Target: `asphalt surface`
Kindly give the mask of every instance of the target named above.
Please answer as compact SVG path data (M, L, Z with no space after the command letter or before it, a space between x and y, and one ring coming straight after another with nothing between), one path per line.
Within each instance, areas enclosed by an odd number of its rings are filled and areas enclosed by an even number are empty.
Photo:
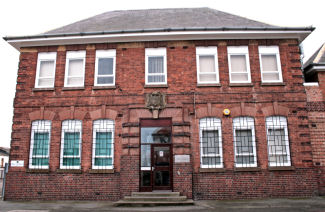
M251 200L216 201L195 201L195 206L149 207L113 207L113 202L107 201L23 201L0 201L0 211L3 212L73 212L82 211L80 212L89 211L132 211L187 211L191 212L198 211L216 211L221 212L228 211L253 212L257 211L268 212L279 212L284 211L301 212L299 211L325 212L325 197L312 197L314 198L296 199L273 199Z

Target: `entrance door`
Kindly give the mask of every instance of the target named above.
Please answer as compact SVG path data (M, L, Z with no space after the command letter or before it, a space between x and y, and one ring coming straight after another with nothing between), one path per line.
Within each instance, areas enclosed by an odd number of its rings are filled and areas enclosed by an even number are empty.
M140 191L165 190L172 190L172 160L171 127L171 119L145 119L140 121L141 132L140 141L141 145L140 156Z

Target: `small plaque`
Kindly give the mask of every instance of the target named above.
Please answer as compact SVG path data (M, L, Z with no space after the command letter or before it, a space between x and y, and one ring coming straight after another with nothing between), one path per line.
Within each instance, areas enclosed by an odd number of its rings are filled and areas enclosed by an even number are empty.
M190 161L190 155L175 155L175 163L189 163Z
M24 167L24 161L22 160L12 160L11 163L11 167Z
M163 157L164 156L164 152L162 151L160 151L159 154L160 157Z

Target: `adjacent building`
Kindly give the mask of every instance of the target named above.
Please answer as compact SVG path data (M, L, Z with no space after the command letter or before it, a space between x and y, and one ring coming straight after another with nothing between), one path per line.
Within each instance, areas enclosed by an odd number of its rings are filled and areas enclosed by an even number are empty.
M20 57L15 99L9 171L7 177L5 198L9 200L34 199L117 200L135 191L172 190L195 199L232 199L274 197L310 196L319 194L319 169L314 162L315 156L313 137L310 131L309 108L301 69L299 44L314 30L310 27L278 27L208 8L137 10L108 12L39 35L3 38L20 52Z

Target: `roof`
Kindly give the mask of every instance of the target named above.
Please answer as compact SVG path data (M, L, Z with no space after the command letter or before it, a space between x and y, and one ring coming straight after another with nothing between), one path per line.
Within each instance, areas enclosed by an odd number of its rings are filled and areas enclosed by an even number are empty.
M111 42L127 42L148 41L171 40L188 40L211 39L283 39L294 38L300 41L304 40L314 29L313 27L281 27L268 24L209 8L180 8L176 9L158 9L136 10L110 11L40 34L27 36L19 36L5 37L3 38L18 50L22 47L33 46L76 44Z
M320 65L324 66L325 64L325 43L320 46L320 47L303 65L303 67L304 71L305 71L309 70L312 66L316 66Z
M115 31L143 30L158 29L187 28L219 28L224 27L235 28L252 27L256 28L275 27L275 26L256 21L209 8L181 8L177 9L159 9L137 10L111 11L83 20L49 31L43 34L73 33L88 32Z
M10 149L9 148L1 147L0 148L0 155L7 156L9 156L9 153Z

